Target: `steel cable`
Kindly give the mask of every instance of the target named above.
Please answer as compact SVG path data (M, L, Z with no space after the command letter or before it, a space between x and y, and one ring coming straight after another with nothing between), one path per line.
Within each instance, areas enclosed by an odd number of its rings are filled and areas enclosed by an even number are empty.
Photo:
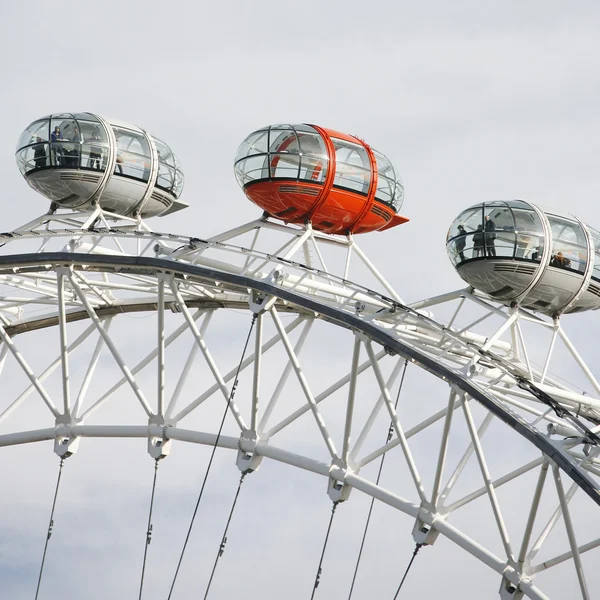
M204 600L206 600L208 596L215 573L219 559L223 555L227 541L227 533L235 508L246 473L242 473L237 490L230 511L219 548L214 562L213 567L207 586L204 597Z
M180 569L185 551L187 547L191 533L198 510L218 445L227 415L238 384L238 379L241 368L249 342L253 328L257 317L254 313L251 324L243 349L242 354L236 372L234 380L221 421L219 429L213 447L198 497L195 506L191 520L185 539L174 576L170 589L167 600L171 599L174 588Z
M317 589L320 583L320 579L322 571L322 565L324 558L325 553L327 546L330 533L337 506L339 503L339 501L335 501L333 505L325 539L321 554L317 572L311 596L311 600L313 600Z
M394 596L393 600L397 600L398 595L403 585L415 559L419 551L423 544L417 543L411 559L410 560L407 568Z
M51 512L43 554L37 585L35 597L35 600L37 600L39 594L46 557L49 541L52 535L54 524L54 514L61 480L64 462L64 457L61 457L55 490Z
M151 522L153 510L155 494L157 475L159 460L155 459L155 464L153 481L147 527L146 538L141 575L139 595L139 600L141 600L142 596L145 573L148 547L150 545L153 527Z
M348 600L351 600L363 551L370 522L374 505L375 498L372 497L370 503L369 509L361 542L350 589L348 597ZM403 385L407 367L408 361L405 361L399 386L395 403L395 410L397 410L399 400ZM379 484L386 455L384 452L381 459L376 480L376 485ZM393 423L390 423L386 439L386 444L390 442L393 436Z

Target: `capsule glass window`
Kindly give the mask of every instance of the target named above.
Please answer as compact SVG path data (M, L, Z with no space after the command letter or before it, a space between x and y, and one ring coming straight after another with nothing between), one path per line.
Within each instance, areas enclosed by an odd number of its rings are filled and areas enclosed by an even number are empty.
M94 170L103 171L106 169L109 152L109 142L106 130L97 120L78 120L80 131L82 137L81 156L81 167Z
M284 129L279 129L271 128L269 132L269 174L270 178L298 179L300 171L300 146L298 137L295 131L288 127Z
M175 181L173 190L173 194L175 198L179 198L182 192L184 184L184 176L182 171L179 167L178 162L175 172Z
M593 229L588 226L589 231L593 242L594 248L595 257L593 270L592 274L592 278L599 282L600 282L600 234L597 230Z
M236 155L236 162L248 156L259 154L266 154L268 151L268 130L264 130L256 131L248 136L240 146Z
M357 192L363 195L367 195L370 186L371 178L371 167L368 155L364 147L358 144L336 138L332 138L336 156L336 167L335 176L333 184L335 187L344 188Z
M323 138L312 128L308 126L298 126L297 134L301 152L299 179L320 183L324 181L328 171L329 161L327 150Z
M148 142L143 134L126 129L117 127L113 127L114 132L117 144L117 152L115 168L115 174L147 182L150 175L150 166L151 162L150 149Z
M447 240L450 240L459 235L461 235L461 230L459 230L459 226L461 226L465 229L466 233L473 233L477 228L477 226L483 224L483 205L477 205L464 211L455 219L450 228L447 235Z
M515 257L520 259L531 260L535 262L540 262L545 243L545 236L541 219L536 211L528 204L522 201L515 200L506 202L511 209L515 220L516 244Z
M167 192L172 192L175 185L176 177L175 158L169 147L163 141L154 138L154 142L156 147L158 160L158 172L155 186Z
M17 147L16 159L18 167L22 175L29 173L35 170L45 168L50 166L50 154L49 133L50 123L49 119L41 119L34 122L24 131L19 140Z
M393 167L389 160L382 154L376 151L373 151L376 159L378 171L378 176L377 187L375 195L376 199L386 204L393 206L396 211L397 210L394 204L395 197L396 175Z
M572 270L581 273L585 272L588 257L586 237L582 228L578 222L553 215L547 215L548 220L552 231L553 244L550 261L550 266L558 268Z
M18 151L16 157L18 167L22 175L24 175L36 170L42 169L50 166L50 144L36 141L35 143L24 148Z
M17 150L21 149L32 144L42 142L47 142L49 139L49 120L44 119L36 121L30 125L28 127L23 133L20 138L17 146Z
M71 115L65 114L53 115L51 122L50 145L51 153L51 165L60 168L75 169L79 168L81 159L81 143L82 139L77 121Z
M392 206L396 212L399 212L402 206L404 199L404 187L401 179L399 177L396 179L396 183L392 202Z
M506 202L491 202L484 204L483 213L483 243L484 255L488 257L505 257L512 258L515 254L515 244L516 240L515 227L515 218L512 209L508 206Z
M268 155L253 155L239 161L235 164L234 171L239 184L243 187L254 181L269 178L269 159Z

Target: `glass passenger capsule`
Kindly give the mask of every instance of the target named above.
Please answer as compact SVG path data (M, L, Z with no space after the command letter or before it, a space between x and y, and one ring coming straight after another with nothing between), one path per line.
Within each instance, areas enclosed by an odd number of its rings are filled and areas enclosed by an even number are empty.
M83 211L98 203L104 210L123 215L139 214L145 217L167 214L186 207L179 199L183 186L183 173L175 156L168 146L139 127L89 113L61 113L47 116L35 121L23 132L17 146L16 158L19 169L31 187L59 206Z
M310 221L315 229L334 234L359 233L388 229L409 220L397 214L403 204L404 190L400 177L388 159L358 138L314 125L296 125L272 125L251 133L241 145L236 155L234 168L236 177L247 197L272 217L291 223L303 223Z
M543 211L535 205L519 200L479 203L462 212L450 227L447 237L447 251L452 262L461 278L474 288L501 302L512 303L552 316L600 308L600 234L574 217Z

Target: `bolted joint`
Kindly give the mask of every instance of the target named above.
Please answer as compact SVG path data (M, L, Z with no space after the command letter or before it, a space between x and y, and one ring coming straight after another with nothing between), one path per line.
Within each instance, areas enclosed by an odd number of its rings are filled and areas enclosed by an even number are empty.
M75 437L71 437L57 436L54 441L54 451L59 457L63 458L67 458L73 455L77 450L79 446L80 438Z
M340 479L338 474L334 474L334 471L339 474L340 470L339 465L332 464L329 471L327 494L334 503L343 502L348 500L352 487L347 484L341 479Z
M151 422L149 427L148 444L148 452L154 460L160 460L169 455L171 447L171 440L167 439L166 434L167 427L162 424Z
M62 416L56 423L56 434L54 440L54 451L60 458L67 458L75 454L78 449L80 441L80 438L72 435L70 422L66 417Z
M249 430L244 430L241 435L238 441L238 451L236 461L236 465L243 474L247 474L258 470L262 461L263 457L255 452L257 441L257 433Z
M412 533L413 538L417 544L430 546L434 544L439 535L439 531L434 526L436 519L436 515L431 513L428 509L421 507L413 528Z
M256 315L264 312L267 310L275 303L276 299L275 297L260 293L253 289L248 301L250 310Z
M504 574L500 586L499 593L501 600L523 600L524 596L524 592L520 589L518 585L508 580L506 574Z
M249 299L249 307L255 315L266 311L270 309L276 301L278 297L263 293L253 290ZM273 269L270 274L266 277L265 281L272 285L278 285L284 277L285 275L282 269L278 266Z

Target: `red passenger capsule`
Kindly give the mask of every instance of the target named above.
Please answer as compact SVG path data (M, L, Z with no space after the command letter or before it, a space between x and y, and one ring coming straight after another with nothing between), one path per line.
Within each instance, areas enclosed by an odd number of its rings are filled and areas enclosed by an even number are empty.
M404 196L402 182L388 159L356 137L312 125L270 125L249 135L239 148L235 162L236 178L248 198L272 217L291 223L304 223L310 221L315 229L332 234L363 233L387 229L406 222L408 218L398 215Z

